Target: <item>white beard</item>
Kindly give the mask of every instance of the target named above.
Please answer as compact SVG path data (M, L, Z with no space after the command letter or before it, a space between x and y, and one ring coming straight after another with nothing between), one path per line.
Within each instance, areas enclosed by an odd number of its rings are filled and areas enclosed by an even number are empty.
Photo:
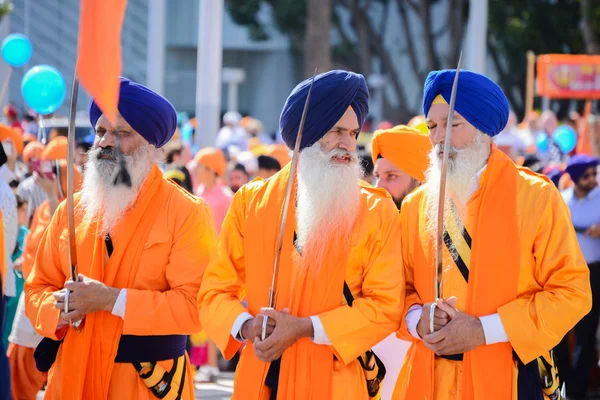
M298 169L298 183L296 216L297 220L297 237L296 246L310 257L311 261L319 265L332 241L338 239L347 241L349 237L358 212L360 197L360 190L358 182L362 175L361 169L356 152L351 153L337 148L327 153L323 151L320 144L316 143L312 146L303 150L300 154ZM347 164L342 164L332 161L333 156L349 156L351 161Z
M85 211L84 220L88 222L100 221L101 225L101 235L105 235L118 221L126 212L132 208L137 197L139 190L152 167L152 154L156 151L153 145L143 144L131 155L124 155L127 169L131 177L132 187L127 187L123 185L114 186L114 177L118 170L119 162L105 159L97 159L102 149L98 148L89 152L89 161L85 164L84 175L81 193L81 202ZM116 153L113 148L112 155L116 157Z
M456 154L454 159L449 158L448 163L446 183L446 192L444 208L444 226L452 237L456 235L462 235L467 208L467 203L471 194L469 192L471 180L486 163L490 153L490 145L485 141L482 133L478 132L472 144L465 148L458 150L451 146L449 154ZM438 216L440 183L442 160L438 155L443 149L443 145L437 144L430 152L430 164L426 174L426 186L427 206L426 221L427 231L432 239L436 241L437 233L437 220ZM450 248L451 252L456 250Z

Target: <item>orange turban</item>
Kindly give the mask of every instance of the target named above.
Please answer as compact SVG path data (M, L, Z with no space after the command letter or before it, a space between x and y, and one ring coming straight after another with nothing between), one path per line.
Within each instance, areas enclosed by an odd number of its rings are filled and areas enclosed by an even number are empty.
M46 160L50 160L67 159L68 149L68 139L63 136L57 136L48 143L45 149L42 154L41 159Z
M280 164L282 168L286 165L291 161L290 152L286 145L282 144L273 144L275 145L270 145L268 149L265 153L265 155L275 158Z
M25 133L24 135L23 133L23 138L24 142L33 142L37 141L37 136L31 133Z
M24 146L23 138L21 132L6 125L0 123L0 141L4 141L10 139L13 143L15 147L17 154L21 154L23 152Z
M40 159L45 148L43 144L39 142L29 142L24 148L22 157L24 162L30 162L33 158Z
M62 197L65 198L67 191L67 159L59 159L58 162L57 174L57 178L60 182L62 191ZM81 188L83 182L83 178L81 173L78 168L74 167L74 192L78 192Z
M203 165L214 172L219 176L224 176L226 171L227 166L227 162L223 153L221 150L213 147L209 147L201 150L197 153L194 159L197 163Z
M374 164L380 156L389 161L398 168L418 181L425 181L425 173L429 164L429 158L428 156L432 146L428 136L417 129L403 125L399 125L391 129L374 131L372 145L372 156Z

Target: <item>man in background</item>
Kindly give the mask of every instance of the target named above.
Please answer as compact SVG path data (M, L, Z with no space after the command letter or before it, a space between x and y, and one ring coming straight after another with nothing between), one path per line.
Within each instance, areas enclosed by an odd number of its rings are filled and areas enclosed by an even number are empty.
M263 179L268 179L276 173L281 170L281 166L278 160L272 157L264 155L258 155L258 176Z
M244 165L238 163L234 167L229 174L229 186L233 193L236 193L241 187L249 182L250 177Z

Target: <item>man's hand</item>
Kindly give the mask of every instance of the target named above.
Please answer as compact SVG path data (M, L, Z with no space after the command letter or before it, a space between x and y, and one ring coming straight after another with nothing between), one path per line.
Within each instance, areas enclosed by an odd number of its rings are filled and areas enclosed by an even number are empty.
M262 328L263 318L268 318L261 314L260 314L255 317L246 321L242 324L241 333L242 337L247 340L253 341L257 337L261 337L262 332ZM273 331L275 327L275 320L269 318L267 322L266 337L269 337Z
M600 238L600 224L595 224L590 227L590 229L589 227L585 233L586 236L590 236L594 238Z
M428 334L423 337L423 344L438 355L453 355L463 353L474 349L485 344L485 336L482 325L480 320L465 313L458 311L447 304L438 299L437 306L449 315L450 321L446 326L432 334Z
M261 314L275 321L275 327L270 336L262 342L258 334L254 340L254 350L258 359L264 362L270 362L279 358L285 350L295 343L300 338L314 336L314 332L312 322L309 318L301 318L290 315L286 308L281 312L271 309L266 309L262 308Z
M101 282L92 279L79 274L77 283L70 280L65 283L65 288L59 291L54 293L55 303L55 307L61 310L60 318L64 320L74 322L81 320L85 315L99 311L106 311L111 313L120 291L120 289L109 287ZM69 295L68 313L64 313L65 303L65 296L68 289L71 293Z
M40 175L38 172L34 172L34 179L36 183L44 192L48 197L57 197L57 188L56 177L54 174L51 179L44 175Z
M426 303L422 308L422 313L419 321L417 325L417 332L421 338L430 333L430 309L433 303ZM436 332L446 326L450 320L449 315L444 311L437 306L434 312L434 329ZM456 306L457 298L452 296L446 302L452 309Z

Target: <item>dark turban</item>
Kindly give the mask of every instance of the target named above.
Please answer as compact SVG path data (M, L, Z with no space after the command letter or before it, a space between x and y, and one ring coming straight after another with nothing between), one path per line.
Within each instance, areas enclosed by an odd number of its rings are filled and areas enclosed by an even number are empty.
M566 172L570 174L571 180L575 183L577 183L586 170L591 167L597 167L599 162L598 158L582 154L573 156L567 163Z
M482 132L492 137L500 133L506 126L509 114L509 107L507 99L501 88L490 79L481 74L466 70L461 70L458 79L458 87L456 95L455 111L463 117L472 125ZM427 116L432 103L440 93L446 102L450 103L451 92L456 70L448 70L434 71L429 74L424 85L423 112Z
M301 150L314 144L319 140L338 122L350 106L357 115L359 129L363 124L369 112L368 101L369 94L365 79L362 75L342 70L333 70L316 76L305 123L302 140L300 146ZM294 148L306 98L313 78L309 78L298 85L289 96L283 108L280 118L280 129L282 137L289 148Z
M176 111L172 104L165 98L146 87L140 84L131 81L125 78L121 78L119 97L118 111L131 127L151 144L158 148L164 146L171 138L176 130L177 120L177 116ZM92 99L89 106L89 116L92 127L95 127L97 121L103 113Z

